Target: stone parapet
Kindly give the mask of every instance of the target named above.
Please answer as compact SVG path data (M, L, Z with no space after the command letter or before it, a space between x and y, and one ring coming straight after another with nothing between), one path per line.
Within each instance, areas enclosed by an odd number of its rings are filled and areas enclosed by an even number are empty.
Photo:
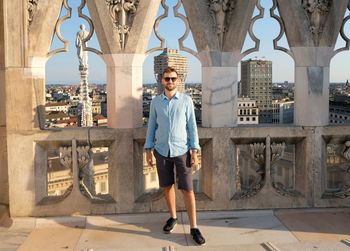
M338 163L339 168L330 158L343 159L349 148L348 137L350 128L345 127L258 127L218 128L199 128L202 161L200 179L201 185L200 192L196 194L198 210L217 210L279 208L350 207L346 188L348 180L346 174L342 175L342 167L347 160ZM77 129L57 131L47 130L36 133L27 134L16 131L8 133L8 158L11 216L37 216L81 214L97 214L151 212L165 211L166 207L160 191L156 188L150 190L146 189L143 167L143 145L145 140L146 128L132 129L123 129L94 128L90 129ZM76 147L88 145L92 147L108 147L108 196L103 198L89 198L80 190L79 155L74 154ZM71 155L73 186L64 197L47 195L48 150L70 147ZM338 168L339 175L334 177L334 168ZM177 209L184 210L184 205L180 202ZM22 158L17 158L20 150Z

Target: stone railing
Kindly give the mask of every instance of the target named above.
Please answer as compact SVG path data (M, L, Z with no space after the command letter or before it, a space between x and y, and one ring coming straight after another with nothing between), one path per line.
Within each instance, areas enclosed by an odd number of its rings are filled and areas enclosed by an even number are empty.
M350 127L260 127L219 128L199 128L202 161L199 179L200 187L196 196L199 210L223 210L257 208L336 207L350 206L349 196L350 174L350 132ZM155 170L144 165L143 148L146 128L132 129L87 128L56 131L47 130L28 135L11 134L12 140L17 139L19 148L27 150L17 159L9 160L10 211L13 216L24 216L68 215L73 213L90 214L125 213L160 211L167 210L161 192L157 184ZM11 166L22 166L21 170L11 170ZM185 209L180 199L178 209Z

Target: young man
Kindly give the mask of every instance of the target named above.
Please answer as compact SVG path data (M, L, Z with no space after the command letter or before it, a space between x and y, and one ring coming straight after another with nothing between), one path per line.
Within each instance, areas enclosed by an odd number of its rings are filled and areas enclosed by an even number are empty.
M152 149L156 160L159 184L164 190L166 202L171 216L163 227L164 233L171 233L177 223L174 178L174 167L175 165L178 184L178 189L182 190L184 201L186 206L191 228L190 232L195 242L200 245L205 245L205 240L197 227L195 198L193 190L192 173L192 168L198 165L197 151L200 149L197 131L194 109L192 99L188 96L177 91L177 86L178 74L174 68L169 67L164 70L162 77L162 84L164 88L164 93L154 98L151 103L145 147L147 161L150 166L154 165L152 158Z

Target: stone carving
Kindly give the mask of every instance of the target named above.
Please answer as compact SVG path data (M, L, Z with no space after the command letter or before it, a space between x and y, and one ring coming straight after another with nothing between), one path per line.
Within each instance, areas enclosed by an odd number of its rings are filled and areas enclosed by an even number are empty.
M265 178L264 180L265 174L265 144L263 143L252 143L254 144L250 144L251 156L259 166L259 167L256 171L258 175L255 177L254 181L250 184L248 188L238 192L234 194L233 198L231 199L235 200L247 198L251 197L257 194L263 187L265 183Z
M63 166L72 171L72 147L61 147L59 148L60 156L60 162ZM65 198L70 194L73 189L73 184L69 186L61 197L61 198Z
M277 161L282 158L284 154L285 146L286 146L284 142L282 143L272 143L271 146L271 164L275 163Z
M30 30L31 25L37 8L38 2L40 0L28 0L27 4L28 16L28 20L29 24L28 26L28 30Z
M283 158L286 146L285 142L281 142L283 143L272 143L271 146L271 170L272 182L272 186L276 191L278 193L284 196L298 197L301 196L301 193L293 189L293 190L288 188L283 184L279 182L275 182L273 176L274 178L274 164L279 160Z
M350 176L350 141L346 141L343 145L335 144L328 144L327 147L327 163L331 162L331 163L335 164L337 168L342 171L344 178L343 182L342 183L339 188L335 191L326 191L322 196L322 198L339 198L344 199L350 196L350 181L345 179Z
M317 47L319 44L319 39L321 34L322 34L327 15L329 11L333 1L331 0L302 0L302 6L306 13L310 24L310 32L312 33L314 42Z
M350 141L346 141L344 145L345 145L345 148L343 152L342 153L342 154L346 160L350 161Z
M90 40L94 33L95 28L92 20L88 15L84 14L84 9L86 6L86 0L81 0L81 3L79 7L78 8L78 16L86 21L88 25L88 30L90 31L86 33L84 40L85 42L84 47L84 51L88 51L96 53L98 55L102 55L102 53L101 51L96 49L96 48L89 47L87 46L87 42Z
M260 175L256 177L256 178L253 182L249 187L249 188L243 191L241 191L237 193L235 193L232 199L235 200L237 200L252 197L256 195L263 187L264 185L264 181L262 175Z
M262 174L266 171L264 171L265 167L265 144L263 143L252 143L254 144L250 144L251 152L253 158L259 165L259 169L255 170L260 174Z
M222 48L224 43L225 35L227 31L233 11L236 5L237 0L208 0L208 4L209 12L214 24L214 28L217 34L219 41L220 47Z
M61 147L59 148L60 156L60 163L65 167L68 169L72 170L72 148L70 147Z
M84 24L80 25L80 30L76 35L76 40L75 44L77 49L77 53L79 61L79 68L80 70L89 68L88 67L88 52L84 50L84 46L85 48L87 44L86 39L88 37L89 33L86 29Z
M139 4L139 0L106 0L107 6L109 7L109 11L110 15L119 34L120 42L121 49L124 51L127 40L132 24L133 18L137 10L138 4Z
M78 158L79 174L80 186L80 190L84 196L88 197L90 199L94 199L96 195L94 179L94 175L93 162L91 147L87 146L79 146L81 147L77 147Z

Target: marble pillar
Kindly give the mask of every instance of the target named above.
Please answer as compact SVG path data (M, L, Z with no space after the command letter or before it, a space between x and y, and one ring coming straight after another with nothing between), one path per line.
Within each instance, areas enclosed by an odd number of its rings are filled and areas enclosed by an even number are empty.
M295 61L295 97L294 124L301 126L324 126L329 124L329 83L330 79L329 75L330 67L329 67L331 58L333 54L333 47L292 47L291 50L293 53Z
M241 55L227 52L200 52L200 58L202 65L202 127L233 127L237 125L237 100L238 90L237 92L238 84L238 63L241 58Z
M107 109L108 119L108 126L111 128L135 128L142 127L142 84L143 80L142 75L142 71L143 63L146 57L146 54L109 54L103 56L105 62L107 67L107 93L108 105Z

